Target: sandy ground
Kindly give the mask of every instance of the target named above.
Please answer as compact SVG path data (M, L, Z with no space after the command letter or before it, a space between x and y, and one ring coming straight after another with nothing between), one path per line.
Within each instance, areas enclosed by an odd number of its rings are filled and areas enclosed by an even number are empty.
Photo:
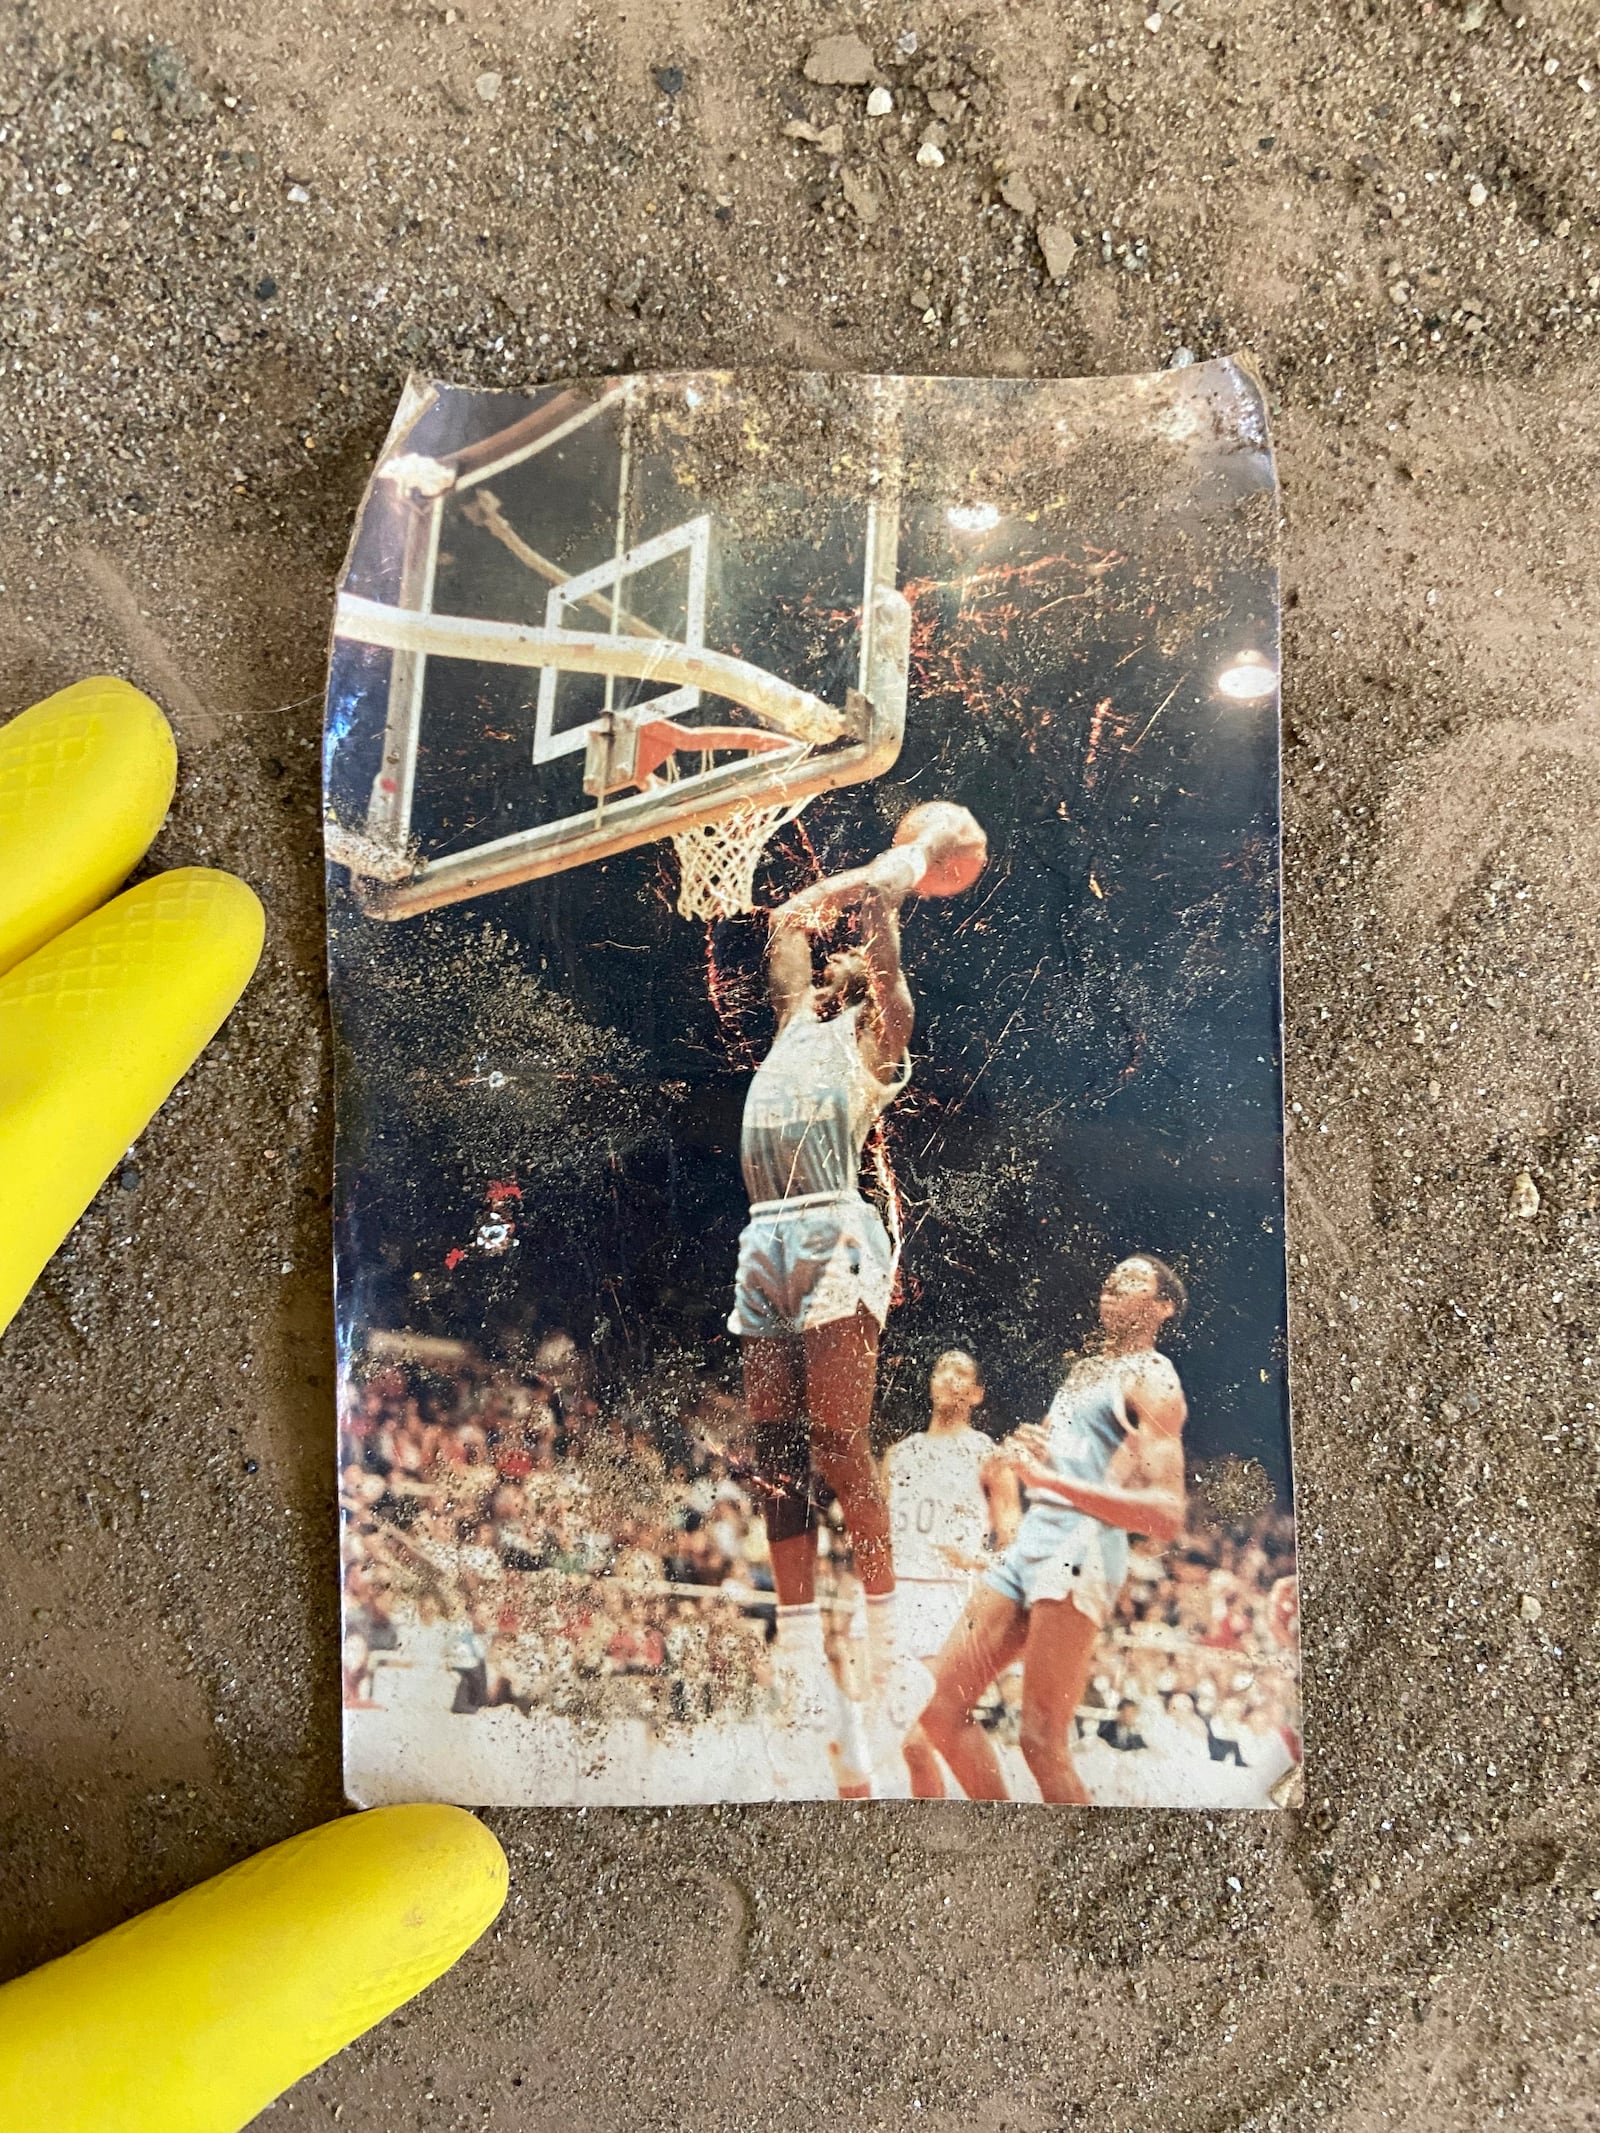
M1221 1820L946 1809L496 1816L517 1877L505 1919L448 1981L270 2112L261 2123L370 2128L921 2127L927 2133L1599 2125L1600 1847L1592 1816L1597 1609L1594 1351L1600 1151L1596 538L1600 20L1581 0L1193 0L1166 8L1011 0L823 14L780 0L288 7L6 6L0 108L4 470L2 711L98 667L127 672L168 706L184 749L183 785L158 860L235 866L272 914L265 964L243 1007L58 1257L0 1350L2 1968L19 1969L338 1806L325 1038L316 761L329 591L361 482L407 366L510 384L609 368L745 362L1018 372L1114 371L1247 346L1271 383L1286 499L1288 997L1298 1449L1308 1645L1309 1804L1302 1815ZM801 72L816 37L853 28L869 39L894 115Z

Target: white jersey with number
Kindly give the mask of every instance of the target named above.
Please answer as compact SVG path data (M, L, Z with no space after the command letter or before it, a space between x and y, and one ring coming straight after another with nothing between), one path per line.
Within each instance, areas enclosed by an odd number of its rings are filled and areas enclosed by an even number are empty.
M897 1579L964 1580L972 1574L942 1551L949 1549L972 1561L986 1554L989 1520L988 1504L980 1480L981 1468L995 1454L993 1440L969 1426L953 1436L912 1435L892 1447L887 1459L894 1568Z

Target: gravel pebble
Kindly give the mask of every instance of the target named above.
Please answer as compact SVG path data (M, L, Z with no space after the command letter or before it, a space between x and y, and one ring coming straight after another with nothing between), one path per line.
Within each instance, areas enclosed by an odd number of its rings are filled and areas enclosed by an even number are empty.
M872 81L875 70L873 55L869 47L854 33L845 33L825 38L813 45L806 57L803 70L807 79L820 84L844 86L863 86Z

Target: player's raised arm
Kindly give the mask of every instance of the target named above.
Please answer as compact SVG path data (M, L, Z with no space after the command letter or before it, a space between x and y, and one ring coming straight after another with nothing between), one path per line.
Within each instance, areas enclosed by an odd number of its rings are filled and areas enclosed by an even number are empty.
M826 878L789 899L773 915L774 928L781 920L813 932L823 930L875 891L896 910L909 894L940 897L956 895L976 881L988 858L985 833L969 811L955 803L936 801L914 807L900 822L892 845L867 864Z
M809 929L803 915L795 912L793 899L771 913L766 958L769 996L780 1028L790 1019L811 988L813 973Z
M901 960L898 900L875 885L869 885L861 897L862 949L867 966L876 1023L874 1035L878 1058L869 1062L879 1070L898 1067L905 1055L914 1022L914 1007Z

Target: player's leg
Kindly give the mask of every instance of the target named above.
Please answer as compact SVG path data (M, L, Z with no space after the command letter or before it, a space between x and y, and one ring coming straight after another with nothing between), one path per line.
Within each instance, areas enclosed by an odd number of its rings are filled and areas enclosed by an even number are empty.
M871 1789L859 1724L831 1672L816 1594L817 1534L811 1495L803 1352L796 1337L742 1336L745 1396L777 1599L774 1677L781 1699L781 1727L790 1740L779 1761L781 1785L798 1785L803 1796L815 1792L817 1779L833 1762L836 1787L842 1797L870 1797Z
M922 1714L919 1730L948 1765L969 1799L1004 1799L1009 1796L992 1743L973 1715L974 1708L994 1678L1023 1650L1028 1634L1028 1616L1020 1604L986 1585L979 1586L934 1664L935 1693Z
M898 1632L911 1664L903 1664L901 1678L910 1694L892 1713L902 1729L902 1754L910 1779L913 1798L939 1799L947 1796L946 1767L922 1728L920 1716L933 1690L935 1660L960 1619L972 1589L971 1580L934 1584L925 1579L908 1585L903 1579L897 1584Z
M922 1799L940 1799L946 1796L942 1763L919 1720L911 1729L902 1744L902 1753L910 1776L912 1797Z
M890 1719L891 1685L899 1661L894 1619L895 1591L887 1500L869 1441L876 1382L879 1324L869 1307L860 1303L852 1314L804 1330L812 1464L836 1496L849 1533L854 1565L862 1584L868 1661L865 1708L875 1786L880 1796L904 1797L910 1780L900 1751L903 1728Z
M1046 1802L1089 1805L1092 1799L1073 1762L1070 1747L1074 1718L1088 1682L1101 1627L1070 1599L1036 1601L1032 1607L1024 1656L1021 1750Z
M790 1336L746 1336L741 1341L746 1407L750 1422L752 1451L779 1605L809 1605L815 1600L816 1532L810 1494L810 1459L805 1402L804 1361L799 1342Z
M803 1335L806 1400L810 1417L811 1460L837 1498L850 1535L855 1568L869 1597L894 1591L888 1503L870 1445L870 1427L876 1387L879 1325L866 1305L858 1305L853 1315L807 1329Z

